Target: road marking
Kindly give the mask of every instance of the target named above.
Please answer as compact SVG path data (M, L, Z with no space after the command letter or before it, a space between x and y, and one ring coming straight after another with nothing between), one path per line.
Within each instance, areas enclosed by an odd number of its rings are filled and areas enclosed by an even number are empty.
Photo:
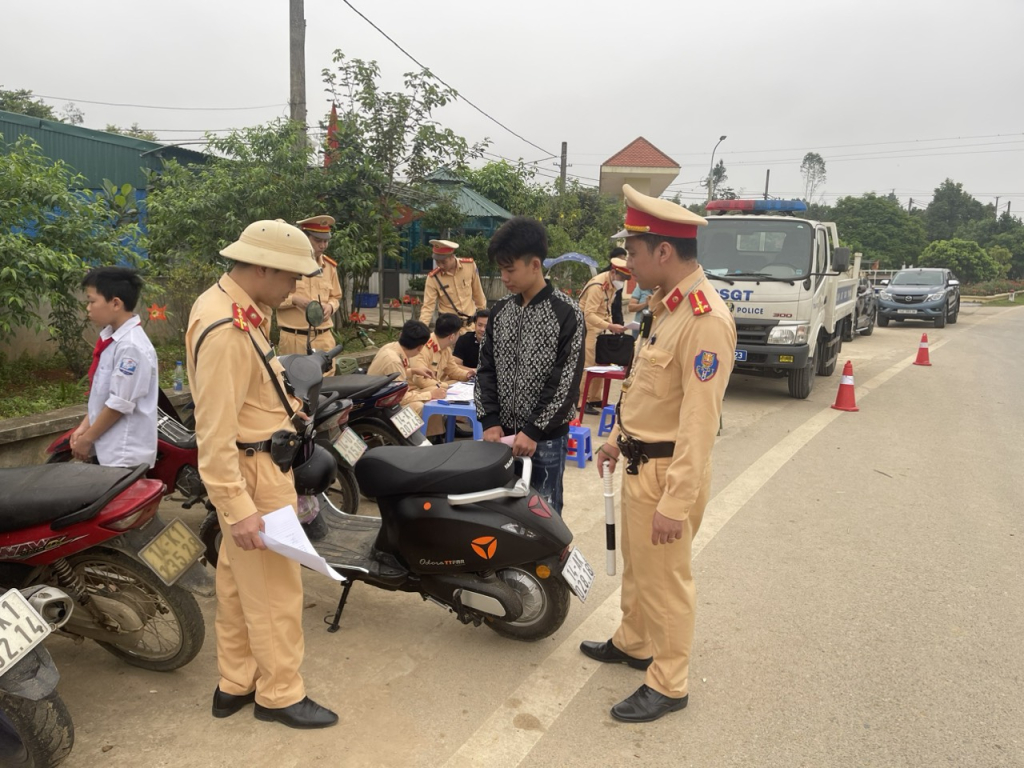
M578 649L581 641L610 637L618 626L621 589L616 589L549 655L444 764L444 768L514 768L522 763L543 736L600 667L600 663L584 661ZM692 548L692 558L696 557L713 538L766 483L810 441L843 412L827 406L788 434L733 480L710 501ZM875 376L856 395L862 398L914 363L916 352ZM953 337L947 337L929 346L931 350L939 349Z

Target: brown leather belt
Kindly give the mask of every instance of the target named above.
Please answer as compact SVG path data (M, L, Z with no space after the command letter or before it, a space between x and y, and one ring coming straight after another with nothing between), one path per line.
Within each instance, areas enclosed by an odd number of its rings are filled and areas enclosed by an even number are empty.
M331 330L330 328L320 329L314 329L312 332L307 330L294 329L281 326L279 326L280 331L297 335L308 336L311 332L314 337L327 333Z

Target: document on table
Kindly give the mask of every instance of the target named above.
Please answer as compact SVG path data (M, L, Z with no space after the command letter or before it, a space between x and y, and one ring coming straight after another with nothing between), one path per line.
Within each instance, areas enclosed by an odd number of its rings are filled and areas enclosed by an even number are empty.
M260 535L268 549L288 558L292 559L309 568L340 582L346 581L345 577L338 573L313 548L300 523L293 507L290 505L263 516L265 530Z
M465 382L455 382L448 387L447 392L444 399L449 402L473 402L475 386L473 383Z

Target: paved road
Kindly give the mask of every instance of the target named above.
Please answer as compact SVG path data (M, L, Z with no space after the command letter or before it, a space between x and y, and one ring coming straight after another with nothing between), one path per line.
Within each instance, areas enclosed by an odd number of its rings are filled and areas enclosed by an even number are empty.
M784 382L737 376L726 397L725 428L716 450L715 494L695 545L699 608L689 708L652 725L628 726L611 721L607 709L641 683L640 672L591 663L575 650L581 638L605 639L617 625L618 580L600 573L586 605L574 601L568 622L554 637L534 644L515 644L483 628L468 627L417 597L355 586L341 633L327 635L322 622L338 593L327 579L306 573L306 681L311 695L340 711L341 727L306 734L254 721L248 710L222 722L208 715L215 674L212 599L202 601L209 626L205 651L188 668L166 675L127 668L91 643L77 646L57 638L48 643L63 674L61 689L79 733L68 767L123 766L183 767L243 763L251 768L317 765L346 766L1024 766L1024 600L1021 497L1024 311L965 307L958 325L941 330L896 325L844 346L842 360L853 360L860 413L831 410L839 378L820 379L808 401L790 400ZM567 521L596 570L603 571L603 503L593 467L567 469ZM923 329L929 334L933 367L910 366Z

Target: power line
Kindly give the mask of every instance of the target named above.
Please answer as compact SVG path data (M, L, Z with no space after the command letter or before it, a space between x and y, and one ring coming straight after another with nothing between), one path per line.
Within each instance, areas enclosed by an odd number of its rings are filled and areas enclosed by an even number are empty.
M550 151L534 143L511 129L495 118L460 93L459 98L481 114L514 136L533 147L549 155L554 155ZM342 0L346 5L390 42L411 60L424 70L430 71L428 67L421 63L378 26L367 17L347 0ZM453 91L458 92L455 88L434 73L434 78Z
M140 109L149 109L183 111L239 111L265 109L276 107L287 106L287 104L276 104L240 107L188 107L162 106L96 101L66 97L51 96L40 94L32 94L39 97L59 101L120 107L130 107Z

